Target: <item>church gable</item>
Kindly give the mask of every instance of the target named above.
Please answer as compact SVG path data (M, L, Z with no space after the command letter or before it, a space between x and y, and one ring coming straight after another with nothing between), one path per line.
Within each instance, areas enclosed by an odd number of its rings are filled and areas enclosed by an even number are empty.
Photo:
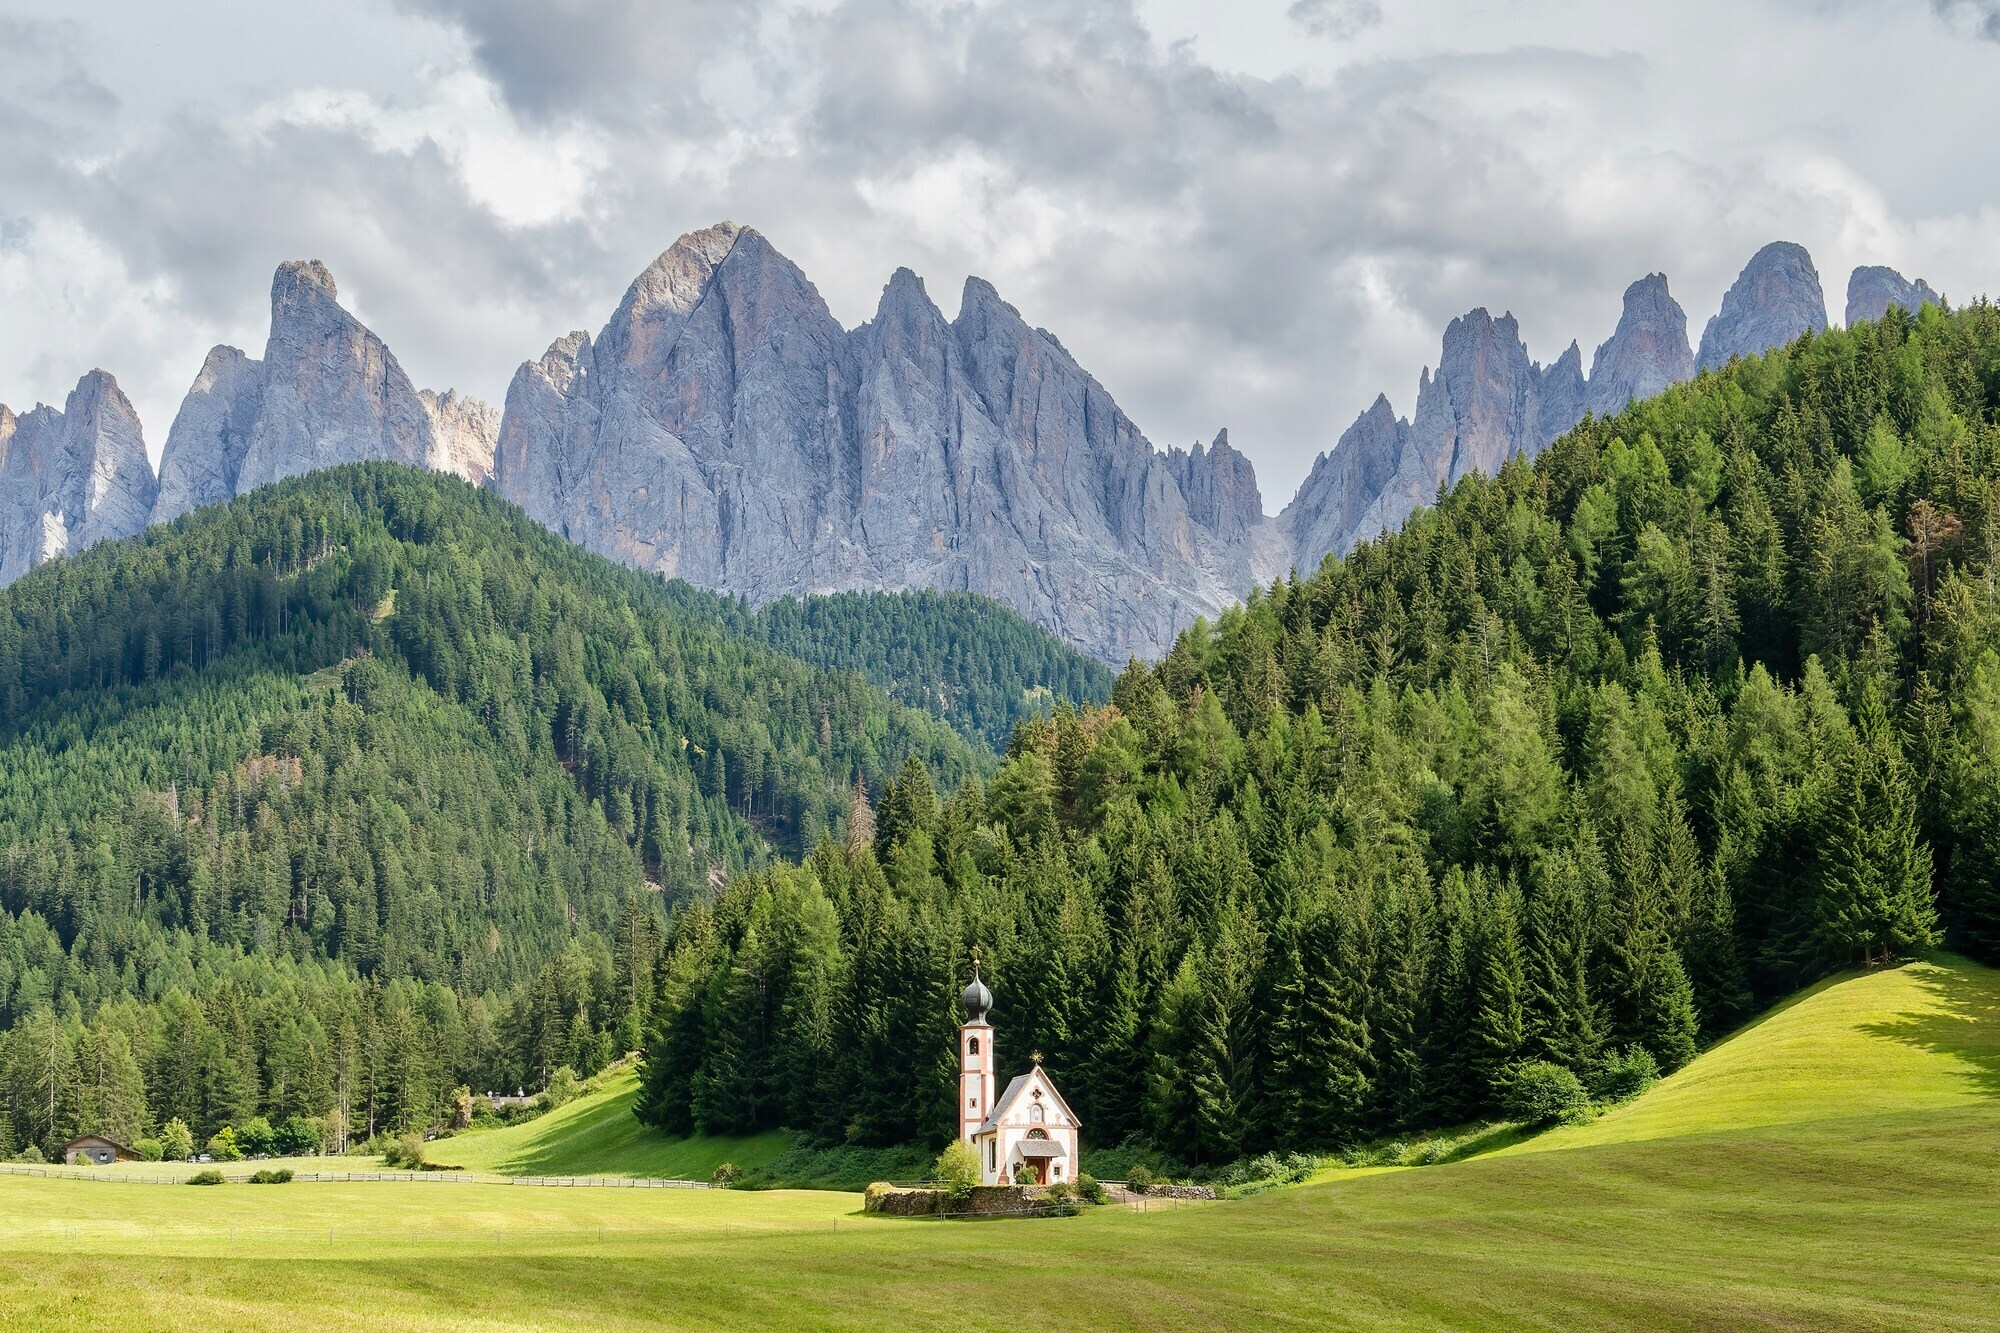
M996 1106L985 1127L1007 1127L1046 1126L1078 1127L1080 1123L1044 1070L1037 1064L1029 1072L1014 1078Z

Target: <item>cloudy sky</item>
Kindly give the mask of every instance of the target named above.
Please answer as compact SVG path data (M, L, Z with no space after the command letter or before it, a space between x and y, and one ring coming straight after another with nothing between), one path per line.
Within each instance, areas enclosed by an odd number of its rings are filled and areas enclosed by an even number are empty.
M893 268L913 267L949 316L968 272L989 278L1031 321L1053 330L1162 447L1229 431L1256 463L1272 511L1377 390L1406 412L1447 320L1475 305L1514 311L1538 360L1609 335L1626 282L1661 269L1698 332L1747 256L1769 239L1797 239L1815 254L1837 322L1853 265L1888 262L1962 300L2000 287L2000 0L1673 0L1672 5L1496 0L348 0L336 5L244 0L70 0L64 7L0 0L0 402L57 402L90 366L112 370L139 406L154 453L209 344L262 348L270 270L287 257L323 258L346 303L387 340L417 383L500 400L514 366L572 327L599 328L629 280L680 233L725 218L755 226L807 271L843 323L867 320Z

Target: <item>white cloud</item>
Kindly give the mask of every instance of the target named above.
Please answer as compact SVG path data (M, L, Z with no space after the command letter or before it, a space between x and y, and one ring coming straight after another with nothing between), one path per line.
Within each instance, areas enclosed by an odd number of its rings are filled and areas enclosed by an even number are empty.
M300 11L239 0L195 0L170 20L136 0L81 0L66 23L0 23L0 305L0 399L56 396L94 363L133 387L156 445L210 340L261 346L266 282L280 259L319 256L419 382L499 398L515 365L569 327L597 327L634 273L679 233L725 217L757 226L807 271L846 323L867 319L891 270L907 263L949 311L965 273L978 273L1063 341L1161 445L1208 437L1222 425L1255 460L1272 508L1378 390L1406 411L1445 322L1475 304L1515 311L1538 358L1606 337L1630 279L1664 269L1697 330L1750 252L1778 236L1806 243L1818 259L1836 318L1852 264L1890 262L1962 298L1991 288L2000 229L1987 184L2000 169L2000 44L1966 40L1997 12L1985 0L1913 5L1696 0L1648 9L1564 0L1305 0L1220 5L1210 0L670 0L372 0Z

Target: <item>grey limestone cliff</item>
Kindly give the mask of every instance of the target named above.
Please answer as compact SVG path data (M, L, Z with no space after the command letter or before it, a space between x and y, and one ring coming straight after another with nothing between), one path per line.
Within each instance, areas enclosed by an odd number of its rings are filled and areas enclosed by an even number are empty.
M597 338L573 332L516 372L499 432L493 484L551 528L624 562L761 601L818 591L929 586L973 591L997 598L1108 661L1160 653L1195 615L1214 612L1252 586L1252 543L1240 539L1265 522L1250 465L1223 440L1194 454L1160 453L1050 334L1032 328L984 281L968 280L956 319L946 320L914 273L901 269L887 283L873 320L845 331L805 276L755 231L725 223L682 238L638 277Z
M1596 349L1589 378L1588 408L1600 418L1622 411L1630 402L1652 397L1670 385L1686 380L1694 375L1694 358L1689 345L1685 312L1669 293L1666 276L1656 272L1634 283L1625 291L1621 317L1612 337Z
M105 539L129 536L145 528L154 502L156 485L137 415L111 375L95 369L81 379L60 411L43 405L17 418L0 407L0 584L9 583L37 565Z
M1577 423L1585 411L1588 387L1575 343L1546 369L1531 360L1511 313L1496 319L1481 307L1450 323L1445 333L1437 372L1426 369L1420 378L1414 416L1400 421L1383 395L1349 427L1331 452L1322 456L1278 522L1290 541L1294 566L1309 572L1329 554L1344 555L1357 542L1398 527L1417 507L1433 502L1438 492L1473 471L1494 472L1514 454L1532 454Z
M258 417L263 389L263 364L233 347L218 346L211 350L172 423L161 459L158 494L151 521L167 521L200 506L227 500L237 494L242 467Z
M426 389L418 394L430 423L434 444L430 465L437 470L451 472L477 485L485 485L491 475L501 413L484 402L449 390L442 394Z
M1900 306L1913 315L1925 305L1942 305L1942 300L1924 280L1909 281L1893 268L1878 266L1861 266L1853 271L1848 284L1844 324L1849 327L1861 322L1880 320L1891 306Z
M1330 452L1319 455L1309 475L1278 519L1289 542L1296 568L1310 574L1329 554L1344 555L1357 541L1377 535L1385 526L1377 504L1403 465L1403 454L1409 443L1409 422L1398 418L1386 396L1378 395L1373 404L1350 425Z
M293 261L281 265L273 281L271 331L264 358L263 393L236 484L239 491L310 471L351 462L380 460L435 467L438 455L428 413L410 381L386 346L339 305L333 277L319 261Z
M278 479L349 462L387 460L452 472L481 485L490 473L500 414L477 400L416 390L385 343L340 306L333 276L319 261L292 261L279 266L272 285L270 333L261 362L227 345L212 348L176 415L163 451L153 521L163 521Z
M1734 356L1756 356L1790 342L1807 331L1823 331L1828 325L1824 294L1809 252L1793 242L1774 242L1757 251L1725 295L1719 312L1705 326L1697 359L1698 369L1707 370L1723 366Z

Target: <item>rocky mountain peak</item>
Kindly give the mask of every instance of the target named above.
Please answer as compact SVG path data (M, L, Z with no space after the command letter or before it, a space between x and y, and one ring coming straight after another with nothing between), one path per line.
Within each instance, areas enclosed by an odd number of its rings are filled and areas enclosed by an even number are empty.
M161 459L158 494L152 516L154 522L168 521L201 505L225 501L238 493L238 483L262 402L263 364L233 347L219 345L211 350L172 423Z
M1891 306L1900 306L1913 315L1925 305L1942 305L1942 300L1924 280L1908 281L1895 269L1882 266L1864 266L1855 269L1849 278L1844 322L1849 328L1858 323L1880 320Z
M1819 277L1807 250L1792 242L1774 242L1757 251L1725 295L1719 312L1705 326L1696 363L1702 371L1720 367L1736 356L1754 356L1786 344L1808 331L1823 331L1827 326L1826 304Z
M273 283L272 321L263 364L263 387L255 423L236 478L238 491L350 461L387 460L418 466L435 466L440 457L428 414L415 389L388 348L338 303L332 276L317 260L281 264Z
M1262 499L1250 460L1230 444L1226 428L1219 431L1206 451L1198 441L1189 452L1171 454L1190 517L1219 537L1231 542L1238 541L1264 518Z
M95 369L81 378L61 411L42 405L12 423L0 455L0 584L8 583L48 559L78 551L95 541L131 535L145 528L153 506L156 486L137 414L111 374Z
M658 366L682 326L708 290L717 268L729 257L744 229L726 222L681 236L634 280L596 342L598 351L605 365Z
M1568 347L1543 373L1536 390L1536 407L1533 438L1525 447L1537 448L1556 438L1580 420L1586 408L1588 388L1583 369L1579 345L1573 339Z
M1670 385L1693 377L1694 359L1689 344L1685 312L1670 294L1665 274L1654 273L1631 284L1625 292L1621 317L1612 337L1597 348L1591 366L1587 407L1600 418L1622 411L1630 402L1651 397Z
M1315 571L1327 555L1343 555L1357 542L1381 529L1381 502L1401 470L1411 425L1398 418L1385 394L1379 396L1345 431L1330 452L1320 454L1307 478L1278 521L1292 549L1294 565L1303 572ZM1428 369L1421 380L1422 389L1429 389Z
M329 269L318 259L286 261L280 264L274 276L272 294L274 308L284 301L300 299L321 299L338 302L337 286Z
M1162 651L1192 616L1215 611L1251 586L1250 560L1221 535L1264 524L1250 463L1225 440L1191 453L1160 454L1052 336L1032 328L984 280L968 279L957 317L947 323L915 273L901 269L888 279L873 319L851 332L841 328L808 278L755 231L726 226L683 238L635 282L595 343L574 335L516 372L499 434L494 485L549 526L615 559L757 600L845 588L946 587L989 594L1110 661Z

